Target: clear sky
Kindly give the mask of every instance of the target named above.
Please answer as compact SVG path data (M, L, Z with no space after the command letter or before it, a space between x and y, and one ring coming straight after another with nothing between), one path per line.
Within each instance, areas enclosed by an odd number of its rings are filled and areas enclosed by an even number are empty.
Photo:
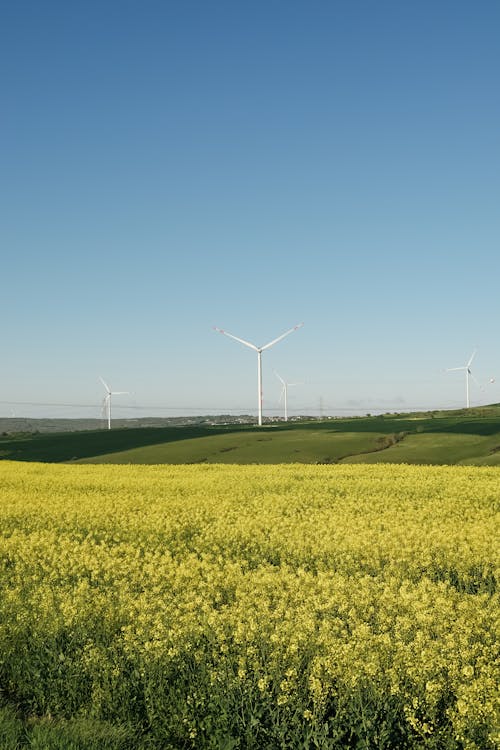
M211 330L214 324L260 346L301 321L305 326L264 354L264 413L277 413L280 385L272 368L291 381L304 381L290 392L290 411L337 413L464 405L464 373L443 373L443 368L464 365L477 346L473 372L485 390L472 386L472 403L500 402L500 58L498 1L271 0L261 1L120 0L73 2L6 0L0 9L0 173L1 321L0 414L22 416L99 416L103 389L97 377L133 394L115 399L116 416L256 411L256 353Z

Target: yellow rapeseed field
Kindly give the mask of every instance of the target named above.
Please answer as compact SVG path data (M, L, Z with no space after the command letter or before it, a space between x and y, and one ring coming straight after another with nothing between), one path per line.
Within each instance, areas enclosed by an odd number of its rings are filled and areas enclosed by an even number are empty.
M497 592L500 470L491 468L394 466L229 466L67 466L0 462L0 700L21 708L25 715L84 716L135 725L154 748L456 748L492 750L499 745L498 643L499 605Z

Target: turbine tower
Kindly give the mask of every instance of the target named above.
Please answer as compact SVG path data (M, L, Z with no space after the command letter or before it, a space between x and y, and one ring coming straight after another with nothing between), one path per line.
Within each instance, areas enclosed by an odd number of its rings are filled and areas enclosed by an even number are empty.
M106 394L103 400L103 413L106 415L107 412L108 430L112 429L111 428L111 402L112 396L121 395L125 395L130 392L113 392L109 387L102 377L99 377L103 385L106 390Z
M215 327L213 327L215 331L225 335L254 350L257 352L258 362L258 425L262 426L262 352L269 348L290 334L303 326L303 323L300 323L270 342L261 347L235 336L222 329Z
M283 386L280 396L280 403L283 398L284 400L284 421L287 422L288 420L287 401L287 397L288 387L296 386L302 383L290 383L286 381L281 377L277 371L273 371L278 379L279 379Z
M471 377L478 386L479 384L478 382L471 373L470 366L475 356L476 351L474 351L466 365L464 366L452 368L447 368L446 372L457 371L465 371L466 389L466 408L470 408L470 379Z

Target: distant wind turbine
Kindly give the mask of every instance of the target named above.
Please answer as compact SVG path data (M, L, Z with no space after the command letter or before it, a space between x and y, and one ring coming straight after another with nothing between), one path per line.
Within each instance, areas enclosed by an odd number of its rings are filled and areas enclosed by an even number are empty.
M106 394L103 400L103 412L105 416L107 413L108 429L109 431L111 428L111 402L112 396L121 395L125 395L130 392L113 392L109 387L102 377L98 377L106 390Z
M474 351L466 365L464 366L453 368L447 368L446 372L459 371L465 371L466 389L466 407L469 408L470 406L470 378L480 387L481 387L476 378L472 375L470 367L477 351Z
M288 420L287 401L287 397L288 387L297 386L303 383L290 383L286 381L281 377L277 371L273 371L278 379L279 379L283 386L280 396L280 403L283 398L284 400L284 421L287 422Z
M233 335L222 329L213 326L214 330L231 338L256 351L258 358L258 425L262 426L262 361L261 356L263 351L269 348L290 334L303 326L302 322L284 333L282 335L261 347L258 347L254 344Z

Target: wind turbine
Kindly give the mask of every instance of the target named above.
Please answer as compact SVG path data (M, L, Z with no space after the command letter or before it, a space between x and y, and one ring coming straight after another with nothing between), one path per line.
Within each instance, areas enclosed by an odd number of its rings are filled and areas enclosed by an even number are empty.
M258 425L262 426L262 352L269 348L290 334L303 326L302 322L287 331L275 339L261 347L258 347L254 344L233 335L222 329L213 326L214 330L231 338L256 351L258 359Z
M470 406L470 399L469 395L470 387L470 379L471 377L478 386L480 386L478 382L471 373L470 366L476 354L476 349L472 354L469 360L465 366L458 367L454 368L448 368L445 372L458 371L465 371L466 387L466 407L469 408Z
M103 412L105 415L107 411L108 430L112 429L111 428L111 402L112 396L121 395L125 395L130 392L113 392L109 387L102 377L99 377L103 385L106 390L106 395L103 400Z
M280 396L280 403L283 397L284 399L284 421L286 422L288 421L287 402L287 395L288 387L296 386L302 383L290 383L286 381L281 377L277 371L273 371L282 384L283 386Z

